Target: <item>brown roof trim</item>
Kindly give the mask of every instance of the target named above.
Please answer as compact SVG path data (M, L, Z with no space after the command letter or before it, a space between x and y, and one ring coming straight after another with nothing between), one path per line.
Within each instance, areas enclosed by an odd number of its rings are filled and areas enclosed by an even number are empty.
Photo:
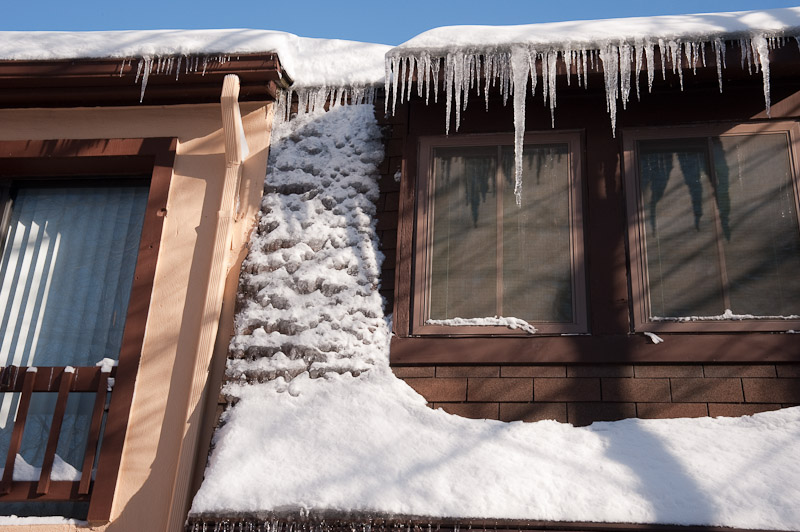
M522 531L601 532L636 532L640 531L661 532L769 532L761 529L741 529L712 526L696 526L655 524L574 522L498 519L467 519L388 516L355 514L351 517L343 514L321 512L310 515L296 514L278 514L268 513L257 515L218 514L211 516L191 516L186 520L185 532L196 532L202 530L216 530L221 527L230 532L243 532L253 530L263 530L273 532L288 532L292 530L321 530L325 532L349 532L355 531L391 532L411 530L415 532Z
M228 74L238 74L241 84L240 101L274 101L279 87L287 87L291 82L275 53L261 54L177 56L160 58L162 62L172 59L174 65L181 61L179 74L173 67L170 72L157 73L158 58L153 58L153 67L148 79L145 93L141 103L142 75L137 75L141 58L121 58L32 61L0 61L0 107L8 108L35 107L53 107L163 105L194 103L219 103L223 77ZM197 70L187 72L186 63L198 58Z

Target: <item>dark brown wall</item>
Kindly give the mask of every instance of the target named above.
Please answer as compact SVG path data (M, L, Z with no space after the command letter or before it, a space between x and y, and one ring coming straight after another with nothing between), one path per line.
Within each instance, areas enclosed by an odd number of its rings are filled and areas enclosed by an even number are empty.
M633 417L658 418L714 416L740 416L800 404L800 364L774 365L704 365L698 364L650 365L610 364L606 365L444 366L414 366L394 367L394 372L427 399L431 407L471 418L535 421L549 419L580 425Z
M391 312L394 305L394 292L399 198L400 184L399 179L395 178L396 173L401 170L404 140L407 134L407 106L403 106L396 114L384 114L382 99L375 106L376 118L383 129L385 145L385 157L379 169L380 173L379 187L380 195L377 206L377 231L380 242L380 247L385 256L382 269L380 294L385 298L385 312Z
M579 425L629 417L687 417L749 414L800 403L800 336L783 334L666 334L664 344L654 345L631 332L626 239L626 218L621 162L621 133L626 127L663 126L766 118L761 76L739 72L737 55L727 72L720 95L714 67L684 74L685 89L681 92L677 75L668 74L665 82L658 71L652 93L647 93L646 76L641 76L642 101L637 101L634 88L626 111L619 105L616 137L612 135L601 74L591 76L588 90L559 77L555 129L581 130L584 136L585 238L590 336L575 337L463 339L408 337L407 320L411 274L408 259L410 226L402 220L413 197L418 137L445 134L444 94L428 105L416 97L386 118L380 103L376 112L387 128L387 157L382 172L378 225L386 260L383 268L382 291L395 315L397 338L393 338L391 358L395 373L427 398L431 406L469 417L514 420L554 419ZM772 118L800 117L800 95L797 76L800 53L790 47L781 52L788 62L773 62L772 83ZM472 93L458 134L514 131L511 103L504 107L499 97L492 97L486 114L483 99ZM527 97L526 119L527 131L550 131L550 109L543 106L540 86L534 99ZM392 177L401 164L403 171L402 188Z

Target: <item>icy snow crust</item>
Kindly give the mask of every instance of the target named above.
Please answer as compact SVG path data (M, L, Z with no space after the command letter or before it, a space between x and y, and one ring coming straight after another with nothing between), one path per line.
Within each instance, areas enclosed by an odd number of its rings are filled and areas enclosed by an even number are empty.
M281 375L289 377L307 370L315 376L328 371L357 373L371 367L378 357L386 366L388 334L384 322L381 298L377 291L382 255L377 249L374 202L378 199L377 166L383 159L383 146L371 105L338 108L324 114L308 114L278 125L274 130L268 166L267 193L263 199L257 233L252 238L240 281L240 310L236 319L236 335L232 343L228 374L230 379L264 380Z
M551 421L531 423L470 420L428 408L424 398L392 374L388 364L388 331L376 290L380 260L374 235L375 165L380 159L380 137L371 106L339 107L326 114L307 114L279 126L272 145L267 198L241 281L242 302L224 392L234 399L217 431L203 485L195 497L189 517L212 516L265 518L301 511L367 515L472 518L692 524L790 530L800 529L800 407L734 419L628 420L579 428Z
M752 73L761 71L767 116L770 110L769 49L783 46L800 34L800 7L759 11L550 23L514 26L453 26L430 30L389 51L386 56L385 73L386 109L392 108L410 98L414 78L418 96L438 98L440 71L446 98L446 130L449 134L452 118L458 131L461 112L467 108L470 92L489 94L490 87L498 86L505 104L513 95L516 167L515 193L517 204L521 203L522 145L525 129L525 97L529 83L534 97L540 85L543 102L551 109L551 124L555 124L557 67L562 64L568 73L566 82L586 86L589 72L602 66L608 111L615 134L617 106L627 107L632 87L639 98L641 74L644 70L649 91L656 76L656 60L660 65L661 77L666 79L667 69L677 74L683 89L684 63L694 73L698 67L715 65L721 92L727 40L738 43L742 67Z
M167 30L76 32L0 32L0 60L48 60L82 58L117 58L139 62L140 74L161 73L179 76L182 71L202 69L209 60L235 60L237 54L268 52L277 52L282 65L298 87L362 87L375 85L383 80L383 59L390 46L377 44L331 39L306 38L279 31L244 29L227 29L223 30Z

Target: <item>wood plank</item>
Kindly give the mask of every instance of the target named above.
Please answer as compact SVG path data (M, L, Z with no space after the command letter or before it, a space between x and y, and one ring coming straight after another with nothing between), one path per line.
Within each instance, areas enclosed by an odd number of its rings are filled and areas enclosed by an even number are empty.
M38 502L42 501L88 501L88 495L78 495L78 482L68 481L52 481L47 494L37 494L38 482L34 481L15 481L8 492L0 495L0 502L21 502L34 501Z
M9 493L12 489L13 474L16 457L20 447L26 421L35 378L37 371L33 368L28 368L25 373L23 389L19 402L8 450L4 473L0 485L0 495Z
M37 489L37 494L43 495L48 493L51 481L50 478L57 448L57 446L66 409L70 390L75 374L74 368L65 368L61 373L59 390L57 400L54 411L38 484Z
M108 384L109 373L103 372L99 375L95 399L83 462L81 470L81 478L78 493L81 495L88 495L90 491L92 478L92 472L95 459L100 438L100 431L102 424L102 419L105 408L106 399Z

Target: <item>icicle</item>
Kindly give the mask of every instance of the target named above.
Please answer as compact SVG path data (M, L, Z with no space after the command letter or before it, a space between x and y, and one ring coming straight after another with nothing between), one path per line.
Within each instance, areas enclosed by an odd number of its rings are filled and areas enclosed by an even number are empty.
M752 74L752 68L750 55L751 51L749 43L747 39L742 38L739 40L739 44L741 52L740 54L741 68L744 69L746 63L749 73Z
M706 42L701 40L700 45L700 49L701 61L702 67L706 68L706 52L705 50L706 46Z
M525 102L527 94L526 86L530 73L530 67L531 61L529 52L520 47L514 47L511 52L510 59L514 88L513 108L515 137L514 141L515 157L515 182L514 193L517 206L521 206L521 191L523 164L522 154L525 128ZM543 65L543 71L547 69Z
M427 85L428 67L427 62L425 62L425 54L421 54L421 55L417 60L417 96L421 98L423 95L423 88Z
M670 41L668 45L672 64L673 73L677 73L679 78L680 90L683 91L683 70L682 66L683 60L683 44L678 41Z
M396 110L397 99L398 95L399 72L401 60L400 58L393 58L392 61L393 82L392 87L392 114L394 114Z
M766 115L770 118L770 77L769 54L768 44L763 34L759 34L752 37L751 42L754 50L757 56L762 73Z
M394 90L394 85L392 82L393 71L393 66L395 59L386 57L385 61L384 84L384 93L385 97L384 108L384 113L388 113L390 94L390 90Z
M647 66L648 93L652 93L652 87L654 79L655 73L655 52L654 45L650 40L645 40L644 47L645 58Z
M180 73L181 69L181 65L183 58L183 56L178 56L176 65L175 70L175 80L177 81L179 78Z
M466 111L468 104L469 93L472 82L472 76L471 72L473 57L470 53L470 56L465 56L464 58L461 89L462 99L463 99L462 110Z
M620 88L620 97L622 101L623 109L626 109L631 87L631 65L632 61L631 52L631 46L623 41L621 41L619 45L619 66Z
M658 39L658 43L660 54L661 64L662 80L666 81L666 64L667 50L667 46L663 39Z
M558 51L552 50L547 52L547 60L548 82L546 86L549 94L551 117L551 127L554 127L554 113L556 105L556 88L557 70L556 72L557 65ZM543 91L545 87L543 84Z
M541 61L542 79L542 83L543 101L544 105L547 105L549 93L549 76L550 72L548 66L547 56L547 52L544 52L539 55Z
M636 90L637 102L641 99L639 79L642 68L644 54L644 50L641 42L634 44L633 51L635 59L634 72L634 81Z
M612 135L615 136L616 120L616 104L619 92L619 80L618 76L619 68L619 51L617 46L612 44L606 44L600 51L600 58L603 64L603 69L606 93L607 109L610 115L612 128Z
M399 100L401 104L404 102L406 81L406 77L407 75L406 70L406 66L408 62L408 58L400 58L399 75Z
M582 48L581 53L582 66L583 76L583 85L585 89L588 89L588 54L586 50Z
M144 63L141 86L140 99L141 104L146 90L147 84L152 67L152 58L148 56L144 56L140 61L140 68L143 60ZM137 81L138 79L138 72L137 74Z
M535 97L535 93L537 85L538 80L536 64L536 57L537 53L535 49L532 49L528 51L529 68L531 81L531 98Z
M454 76L454 72L455 68L453 64L454 61L452 53L447 53L445 60L445 88L444 86L446 97L446 135L449 135L452 108Z
M437 57L431 64L431 76L433 79L433 83L434 103L438 103L439 83L439 77L441 65L442 58Z
M502 54L501 56L502 60L499 61L499 65L496 64L499 69L501 92L503 99L503 105L506 106L511 92L511 83L510 60L509 54Z
M428 104L431 93L435 94L434 95L434 99L437 97L433 88L434 82L433 78L434 74L434 61L438 64L439 58L432 59L429 57L426 58L427 66L425 74L425 80L426 86L425 91L426 105ZM438 69L436 74L438 77Z
M463 103L465 95L465 75L464 68L466 60L466 56L463 54L457 54L454 59L453 66L453 88L455 99L455 128L457 132L460 126L461 112L463 108Z
M718 80L719 90L721 94L723 90L723 79L722 75L726 52L726 47L725 43L722 39L716 38L713 43L714 51L715 55L716 65Z
M572 57L572 51L568 43L562 51L562 56L565 64L566 72L566 76L567 86L570 86L571 73Z

